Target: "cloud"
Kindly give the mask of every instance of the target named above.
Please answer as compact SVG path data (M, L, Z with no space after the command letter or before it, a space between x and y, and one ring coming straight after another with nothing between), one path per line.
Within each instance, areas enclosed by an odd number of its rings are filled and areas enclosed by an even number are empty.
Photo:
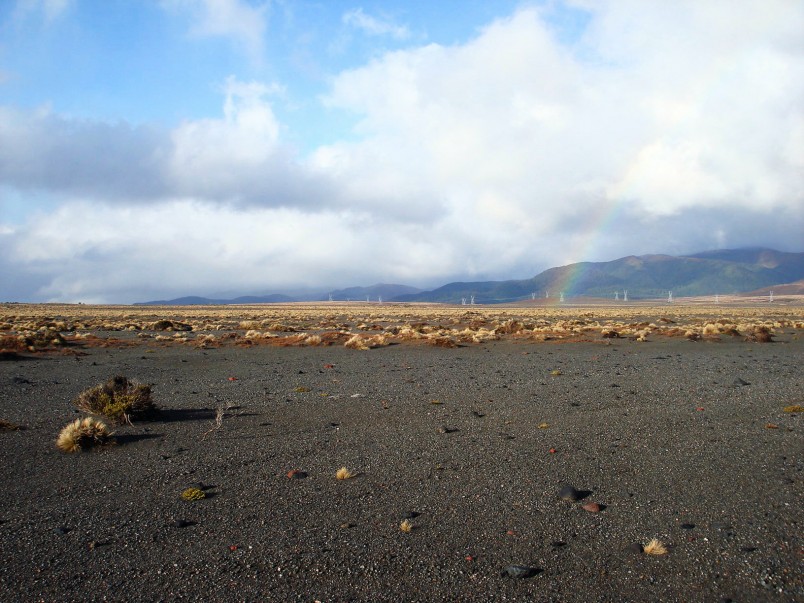
M266 2L254 5L244 0L162 0L163 6L172 9L180 9L192 13L191 34L200 37L218 37L229 38L245 51L252 62L259 64L264 58L265 45L264 41L270 4Z
M0 184L34 192L43 191L111 203L160 203L167 199L185 196L216 203L233 203L240 206L313 206L337 201L338 195L332 191L327 175L307 167L281 139L281 125L275 117L268 96L281 93L281 88L256 82L242 82L230 76L223 87L224 101L221 117L184 121L172 129L66 118L44 108L34 111L24 111L0 107Z
M9 274L0 297L14 297L14 286L38 300L129 301L229 290L260 292L305 286L321 288L394 281L430 287L451 280L528 277L552 265L646 253L688 253L710 248L761 245L799 251L804 223L804 44L800 37L804 6L781 1L761 4L681 1L669 4L577 0L571 5L590 14L585 30L561 42L540 8L525 8L487 25L470 41L449 46L431 44L383 54L364 65L334 75L323 109L355 117L353 136L302 155L292 149L277 106L289 92L280 86L231 78L224 83L221 115L182 122L171 128L148 128L70 119L50 112L0 108L0 190L46 192L62 202L55 212L0 231L0 268Z
M410 32L407 27L397 25L389 21L376 18L365 13L362 8L357 8L344 13L342 17L342 22L371 36L383 36L388 35L398 40L403 40L410 37Z

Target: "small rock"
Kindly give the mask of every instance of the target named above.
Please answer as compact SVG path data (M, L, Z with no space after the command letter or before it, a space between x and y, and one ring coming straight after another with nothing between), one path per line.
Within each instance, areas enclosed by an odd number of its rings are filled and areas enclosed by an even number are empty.
M293 469L287 473L287 477L291 479L303 479L309 476L307 473L298 469Z
M533 567L520 565L509 565L503 570L502 575L518 579L524 579L532 577L538 574L541 570Z
M750 385L750 383L738 377L733 381L733 385L736 387L740 387Z
M443 425L438 428L438 432L444 434L453 433L458 431L458 428Z
M555 548L560 548L566 546L567 543L564 541L554 541L550 544Z
M690 530L695 528L695 524L689 523L684 523L680 524L680 526L681 529Z
M596 513L600 512L602 508L601 505L595 502L591 502L584 504L581 508L591 513Z
M178 519L174 521L174 526L177 528L184 528L189 527L195 525L195 522L183 519Z
M580 499L579 493L573 486L567 485L562 488L559 492L559 496L562 500L574 502Z
M347 529L355 527L355 524L348 522L343 522L345 523L341 523L339 527L342 529Z

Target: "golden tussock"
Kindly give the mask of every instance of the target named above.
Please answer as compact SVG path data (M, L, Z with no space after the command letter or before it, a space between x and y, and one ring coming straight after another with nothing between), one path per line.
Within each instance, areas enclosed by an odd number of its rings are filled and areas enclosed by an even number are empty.
M337 470L336 475L337 480L344 480L351 479L355 475L344 466Z
M91 417L82 419L78 419L65 426L61 431L56 441L56 446L61 450L65 452L72 453L90 449L90 448L110 443L112 440L112 435L104 423Z
M669 551L664 544L659 540L653 537L643 549L645 554L657 556L664 555Z

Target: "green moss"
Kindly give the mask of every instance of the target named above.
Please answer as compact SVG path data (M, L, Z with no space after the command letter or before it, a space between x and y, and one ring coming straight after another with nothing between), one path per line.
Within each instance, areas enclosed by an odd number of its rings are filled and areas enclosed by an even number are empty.
M189 502L200 500L206 498L206 495L204 491L198 488L191 487L184 490L181 494L181 498L186 501L191 501Z

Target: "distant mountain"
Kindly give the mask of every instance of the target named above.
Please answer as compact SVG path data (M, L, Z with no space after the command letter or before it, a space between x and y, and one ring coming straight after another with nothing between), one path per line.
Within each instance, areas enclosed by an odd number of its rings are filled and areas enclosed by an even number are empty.
M322 299L327 300L331 295L332 301L345 301L349 300L356 301L365 300L367 296L371 301L375 301L380 297L384 300L389 300L404 295L415 295L422 292L422 290L414 287L404 285L379 283L374 285L366 287L354 287L333 291Z
M736 293L758 289L780 283L789 283L804 278L804 253L788 253L762 248L755 249L717 250L685 256L654 255L630 256L607 262L583 262L549 269L530 279L518 280L450 283L432 291L395 297L392 301L461 303L462 299L470 300L474 296L475 303L504 303L536 297L558 297L562 292L566 298L582 296L601 297L613 297L616 292L628 291L629 299L661 298L667 296L669 290L677 297Z
M216 305L243 304L274 303L286 303L296 301L296 300L288 296L280 294L273 294L264 296L244 296L231 299L214 299L196 296L192 296L182 297L170 300L161 300L135 303L134 305Z
M275 294L256 296L243 296L229 299L194 296L182 297L170 300L160 300L135 303L134 305L221 305L275 303L288 303L300 301L326 301L332 296L333 301L344 301L348 300L357 301L365 300L367 296L374 302L380 297L385 301L401 295L421 293L421 289L404 285L381 283L366 287L353 287L334 291L327 293L296 295Z
M666 298L669 290L677 297L721 294L726 295L761 290L787 283L795 285L804 278L804 253L791 253L762 248L708 251L684 256L656 255L630 256L607 262L582 262L549 269L530 279L497 281L453 282L428 292L405 285L381 283L366 287L352 287L319 294L244 296L231 299L216 299L193 296L167 300L145 302L134 305L207 305L281 303L300 301L326 301L331 297L333 301L362 301L368 297L371 301L423 302L460 303L463 299L481 304L507 303L535 298L558 298L562 292L566 298L586 296L610 298L627 290L629 299Z
M804 295L804 280L800 280L792 283L778 284L747 292L741 293L740 296L749 297L768 296L772 291L775 296L796 295Z

